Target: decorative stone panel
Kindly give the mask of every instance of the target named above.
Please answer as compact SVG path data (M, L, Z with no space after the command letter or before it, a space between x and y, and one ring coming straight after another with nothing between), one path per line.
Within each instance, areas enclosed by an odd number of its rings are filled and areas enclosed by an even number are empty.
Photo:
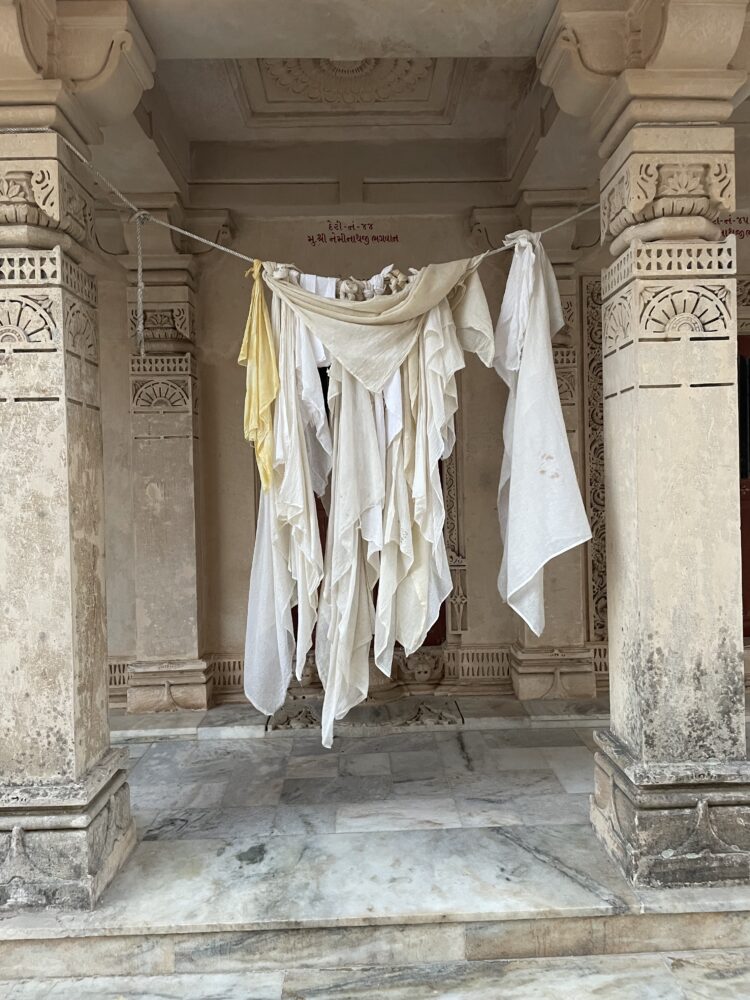
M585 468L585 502L592 535L589 547L589 640L595 643L605 641L607 637L606 525L605 508L602 353L602 286L599 278L584 278L582 282L584 343ZM605 273L610 274L616 264Z
M213 700L213 666L202 656L201 639L199 464L198 381L196 359L188 352L177 354L149 354L130 358L131 423L133 443L133 487L135 522L136 658L127 671L127 707L130 712L166 711L207 708Z
M144 292L144 335L147 351L187 351L195 340L195 309L193 291L185 285L145 287ZM137 326L136 289L131 286L128 290L128 311L130 335L135 340Z
M536 650L514 645L509 651L510 675L514 690L519 700L543 699L547 698L562 699L586 699L596 697L596 681L592 648L587 647L578 650L569 648L540 649Z
M620 236L627 228L660 219L679 219L691 222L702 219L714 222L721 214L733 210L735 202L734 143L732 130L713 127L678 128L643 126L631 131L602 170L601 219L602 240ZM669 236L668 232L660 232L660 236ZM699 229L693 235L703 235Z
M0 166L0 224L37 226L59 230L69 235L78 242L89 245L93 242L94 218L92 197L80 182L59 159L32 160L7 159Z

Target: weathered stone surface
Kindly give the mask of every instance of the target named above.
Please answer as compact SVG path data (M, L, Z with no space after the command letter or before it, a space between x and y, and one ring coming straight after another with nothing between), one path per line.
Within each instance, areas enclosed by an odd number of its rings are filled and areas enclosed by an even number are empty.
M54 135L0 137L0 171L7 170L0 188L0 214L6 223L21 222L29 246L0 251L0 505L0 575L2 679L0 706L0 908L27 906L92 906L135 842L122 755L109 749L106 664L107 648L104 596L103 492L95 279L59 246L49 251L47 229L60 229L60 238L90 244L93 231L92 199L79 180L80 166ZM29 177L8 179L7 171L20 161Z
M99 797L87 810L58 816L54 828L33 829L35 816L27 814L21 821L31 829L25 829L21 822L9 831L0 831L0 910L21 907L42 907L91 908L135 845L136 837L135 825L130 813L129 791L124 771L120 771Z
M509 652L510 673L514 691L520 700L551 698L560 699L592 698L596 696L596 679L594 669L593 651L589 649L578 650L570 649L535 650L512 646Z
M191 662L178 662L162 661L154 663L134 663L128 667L127 711L133 713L191 710L205 710L211 705L213 693L213 665L202 659Z
M658 785L635 785L609 753L596 753L596 788L591 807L592 822L600 838L634 884L650 886L678 886L688 884L712 884L730 881L746 881L750 876L750 774L745 760L738 766L732 782L708 780ZM611 738L599 741L607 750L618 741ZM619 757L628 756L625 749L621 747Z

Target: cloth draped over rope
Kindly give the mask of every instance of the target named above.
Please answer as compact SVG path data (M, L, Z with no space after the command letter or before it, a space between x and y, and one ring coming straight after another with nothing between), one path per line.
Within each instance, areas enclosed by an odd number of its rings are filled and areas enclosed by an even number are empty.
M475 353L486 367L494 365L510 389L504 427L505 448L498 499L504 554L498 584L501 593L537 633L543 628L543 566L552 556L590 537L567 441L554 370L551 336L563 324L559 296L550 265L536 235L513 233L514 259L497 327L494 332L478 268L486 255L426 267L414 273L402 291L354 302L335 298L336 282L267 262L254 268L253 298L240 360L248 363L246 408L263 483L250 585L245 658L245 691L254 705L270 716L283 705L293 670L300 679L315 634L315 663L324 688L322 743L331 747L334 723L368 695L371 647L376 668L390 677L396 642L410 655L422 645L452 587L443 531L445 516L439 465L455 444L454 419L458 404L456 374L464 367L466 351ZM315 498L326 494L328 505L326 552L322 552ZM272 294L271 323L260 302L260 275ZM329 365L328 415L317 367Z

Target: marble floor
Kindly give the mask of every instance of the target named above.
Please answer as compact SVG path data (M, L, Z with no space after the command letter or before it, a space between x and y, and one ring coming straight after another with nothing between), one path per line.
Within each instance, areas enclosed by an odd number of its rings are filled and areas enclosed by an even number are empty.
M233 705L196 719L146 720L128 719L117 731L130 756L130 788L140 843L93 913L47 912L0 914L0 984L0 997L122 997L283 998L552 997L749 997L750 887L634 891L604 854L588 822L588 799L593 786L593 729L607 709L599 704L582 715L564 703L518 712L518 703L474 706L457 700L430 715L412 703L386 734L362 717L358 736L342 731L329 752L321 747L317 728L281 728L271 732ZM31 965L45 978L43 986L23 981ZM672 953L679 948L719 950L681 958ZM95 982L72 978L106 971L114 978Z
M426 1000L431 997L446 1000L643 1000L746 1000L750 995L750 949L727 950L506 961L454 962L383 968L366 967L232 973L176 974L169 976L122 976L0 982L0 995L6 1000L111 1000Z

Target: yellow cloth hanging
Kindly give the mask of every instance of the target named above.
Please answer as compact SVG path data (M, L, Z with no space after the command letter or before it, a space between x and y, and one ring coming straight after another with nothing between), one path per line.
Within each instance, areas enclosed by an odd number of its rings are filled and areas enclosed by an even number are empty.
M255 259L252 269L246 273L246 278L252 271L253 283L249 312L238 363L246 367L246 390L244 410L244 437L254 445L256 460L263 490L267 490L271 484L274 458L273 435L273 403L279 391L279 379L270 318L264 295L261 275L263 262Z

